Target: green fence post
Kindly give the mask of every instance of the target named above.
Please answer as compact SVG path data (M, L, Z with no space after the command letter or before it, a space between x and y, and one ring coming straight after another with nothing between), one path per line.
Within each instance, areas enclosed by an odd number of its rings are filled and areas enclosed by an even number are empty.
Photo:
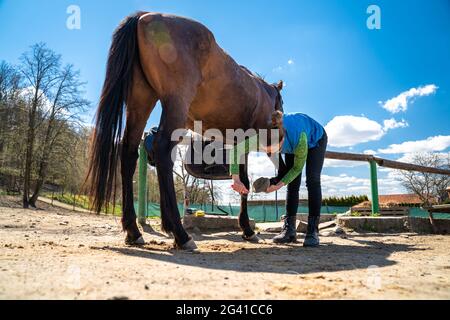
M147 176L147 157L143 141L142 141L139 148L139 161L138 178L139 176L138 183L138 220L139 224L143 226L146 225L146 208L147 198L146 200L147 192L147 182L146 184Z
M374 161L370 161L370 169L371 187L372 207L372 214L378 214L379 212L379 202L378 191L377 170L377 163Z

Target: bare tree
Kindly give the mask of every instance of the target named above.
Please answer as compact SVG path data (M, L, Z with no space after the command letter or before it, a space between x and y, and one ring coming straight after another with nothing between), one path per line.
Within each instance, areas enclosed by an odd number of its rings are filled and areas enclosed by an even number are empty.
M420 198L424 205L429 205L436 201L440 203L446 200L447 196L446 188L450 185L450 176L420 172L408 171L399 171L402 183L403 186L410 192L415 194ZM444 154L430 153L421 153L413 156L412 162L415 164L424 166L448 169L450 168L450 154L442 155Z
M0 61L0 187L8 192L17 192L23 190L23 207L34 206L39 194L47 182L54 189L78 191L83 179L86 163L89 129L84 127L80 117L82 112L90 104L82 97L84 85L80 80L79 73L70 64L61 68L60 58L43 44L33 45L30 50L22 55L20 66L15 66ZM31 187L34 192L30 199Z
M220 197L219 190L213 190L211 183L205 181L192 176L188 173L184 167L182 160L187 149L183 146L178 146L177 153L177 159L176 164L173 171L176 177L175 182L176 193L179 199L183 199L187 198L189 203L206 203L211 201L211 199L218 198Z
M47 98L50 94L50 90L60 76L58 70L60 63L60 56L55 54L54 52L47 48L45 44L40 43L32 46L30 51L23 54L21 58L21 63L20 70L24 79L24 92L27 96L28 102L28 120L26 140L25 170L24 174L23 191L23 207L28 208L30 204L29 198L31 182L32 165L37 126L39 125L37 120L38 116L47 103Z
M0 164L2 164L3 157L1 157L4 149L5 144L6 140L7 122L8 112L7 114L8 106L8 97L10 89L11 69L12 69L6 62L2 61L0 64L0 160Z
M148 169L147 177L148 195L147 199L149 202L156 203L160 201L160 197L158 179L156 171L156 169L152 168L151 167L149 171ZM137 172L136 175L138 174Z
M17 134L17 132L12 132L15 124L14 120L17 116L16 108L20 102L18 98L21 76L14 67L3 61L0 64L0 161L3 161L2 152L4 149L7 142L13 136Z
M25 149L25 145L22 138L26 135L27 110L25 102L21 94L21 75L15 67L3 61L0 65L0 170L2 185L6 186L6 190L16 192L22 189L20 185L22 180Z
M41 144L40 153L38 164L37 180L35 184L33 196L29 199L29 204L34 207L47 175L49 161L57 146L62 140L64 133L71 131L66 128L72 125L81 126L79 117L80 113L84 112L89 105L88 101L82 97L82 92L79 90L85 85L79 79L79 72L74 70L72 65L66 65L63 69L58 71L58 76L54 82L54 91L50 92L52 99L44 117L45 121L45 133ZM74 136L71 143L66 146L68 150L64 150L64 141L58 150L62 150L70 159L70 154L74 152L69 146L75 146L78 138Z

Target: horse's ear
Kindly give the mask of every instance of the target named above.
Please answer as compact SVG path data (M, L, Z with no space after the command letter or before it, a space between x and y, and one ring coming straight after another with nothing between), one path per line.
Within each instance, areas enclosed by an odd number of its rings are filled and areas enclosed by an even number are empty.
M282 80L280 80L276 86L279 91L281 91L283 88L284 84Z

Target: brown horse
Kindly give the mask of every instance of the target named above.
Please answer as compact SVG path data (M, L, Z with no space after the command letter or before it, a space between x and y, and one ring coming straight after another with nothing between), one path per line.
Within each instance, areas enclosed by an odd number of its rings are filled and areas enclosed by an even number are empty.
M120 156L121 166L123 205L122 225L127 234L126 244L143 244L142 236L137 226L133 198L133 176L138 156L138 149L148 118L159 99L162 109L159 131L154 140L155 159L161 196L160 200L163 231L173 234L177 245L184 249L194 249L195 244L183 228L177 206L172 171L174 164L171 158L171 151L178 143L171 140L171 133L177 128L192 128L194 120L202 121L203 129L216 128L225 134L226 129L265 129L269 127L271 113L276 109L281 109L282 102L280 92L282 85L271 85L239 65L225 52L217 44L212 33L202 24L186 18L164 14L139 12L124 19L114 33L108 59L106 76L96 116L96 124L93 136L88 176L94 209L98 212L115 196L116 168ZM242 196L239 221L246 237L255 235L249 224L246 196ZM249 181L246 171L246 165L241 165L241 181L249 188ZM122 130L122 116L126 106L126 128Z

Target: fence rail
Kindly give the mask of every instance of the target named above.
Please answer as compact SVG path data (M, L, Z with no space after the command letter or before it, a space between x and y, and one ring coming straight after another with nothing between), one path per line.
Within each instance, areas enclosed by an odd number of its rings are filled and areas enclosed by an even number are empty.
M414 171L426 173L450 175L450 170L446 169L423 166L412 164L380 158L372 155L348 153L335 152L331 151L326 151L326 158L329 159L368 162L370 169L371 186L372 214L379 213L378 181L377 176L377 165L380 166L393 169L409 171Z
M415 171L427 173L439 174L446 175L450 175L450 170L423 166L407 163L380 158L372 155L359 154L349 153L343 153L339 152L327 151L326 154L326 158L330 159L354 161L369 162L373 161L377 163L377 165L388 168L410 171Z
M332 151L327 151L326 154L327 159L368 162L370 170L371 186L372 213L379 213L378 190L377 167L378 166L394 169L410 171L414 171L437 174L450 175L450 170L446 169L421 166L407 163L380 158L372 155L336 152ZM141 143L139 151L139 195L138 216L140 224L145 224L146 190L146 182L147 160L146 152L143 143Z

